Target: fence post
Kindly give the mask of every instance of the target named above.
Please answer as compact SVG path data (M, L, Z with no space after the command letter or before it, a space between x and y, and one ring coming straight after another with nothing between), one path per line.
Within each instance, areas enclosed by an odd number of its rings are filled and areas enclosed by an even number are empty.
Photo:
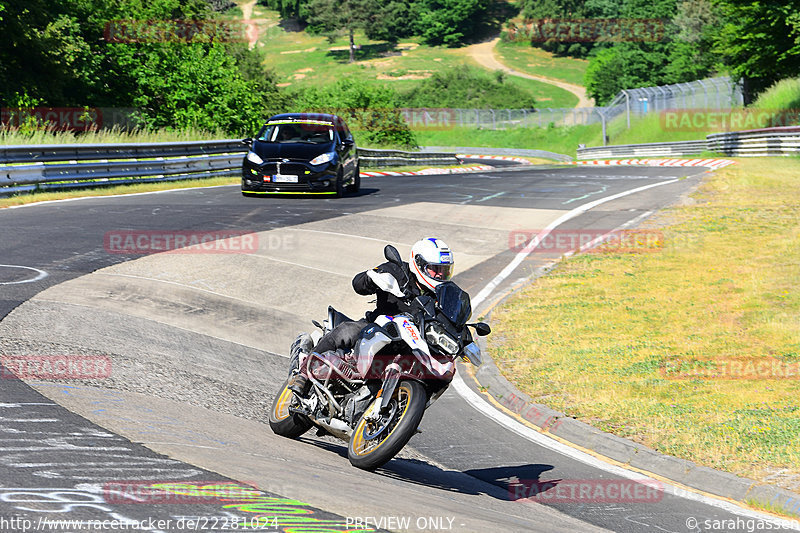
M704 98L704 109L708 110L708 89L702 80L697 80L697 83L699 83L703 90Z
M622 91L625 96L626 100L626 105L627 125L627 129L630 129L631 125L631 116L630 99L630 95L629 95L627 90Z

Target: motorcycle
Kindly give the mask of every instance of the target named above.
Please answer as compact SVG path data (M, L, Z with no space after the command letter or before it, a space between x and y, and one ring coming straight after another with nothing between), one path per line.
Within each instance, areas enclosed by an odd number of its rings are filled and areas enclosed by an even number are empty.
M481 337L492 332L486 323L467 323L472 311L469 296L454 283L449 281L437 285L434 298L426 293L414 299L411 312L393 316L381 315L361 330L353 349L348 351L339 350L320 355L309 351L314 344L310 334L300 334L291 347L289 376L299 368L301 351L310 352L303 362L311 387L302 397L288 388L289 378L282 384L269 416L270 428L279 435L295 439L316 425L320 435L327 433L349 442L348 457L353 466L367 470L374 470L392 459L418 430L424 411L446 392L456 371L455 359L460 358L476 366L482 363L480 349L473 339L470 327ZM312 321L324 334L349 318L329 306L327 320L322 324ZM400 254L389 244L384 250L386 260L402 266ZM395 279L381 280L383 290L398 291Z

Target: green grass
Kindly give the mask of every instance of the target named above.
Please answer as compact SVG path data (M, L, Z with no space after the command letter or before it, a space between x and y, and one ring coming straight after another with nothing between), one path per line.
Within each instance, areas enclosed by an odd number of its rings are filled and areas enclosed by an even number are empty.
M373 83L390 86L402 94L444 67L471 63L464 48L433 47L423 44L415 39L409 39L395 44L367 39L361 31L356 34L356 44L361 47L356 52L356 63L349 64L348 39L341 37L331 42L324 36L285 30L278 26L279 14L259 6L254 16L265 20L260 24L262 33L257 48L264 55L263 66L276 72L279 85L290 89L301 89L307 86L322 86L331 84L343 77L353 77ZM574 107L578 98L567 91L542 82L508 76L508 82L529 92L539 105L550 107Z
M577 106L579 100L577 96L567 91L556 86L534 80L507 75L505 78L506 82L515 85L528 91L534 96L536 103L535 108L559 108L563 107L570 108Z
M495 130L468 128L455 128L444 130L418 130L414 132L421 146L487 147L506 148L537 149L574 156L579 143L585 143L587 139L595 139L599 142L601 138L601 127L597 125L557 128L515 128L504 130Z
M232 137L224 132L211 132L199 130L158 130L154 131L138 130L127 132L116 129L93 131L83 133L57 132L50 130L39 130L28 132L0 129L0 145L55 144L82 144L105 143L152 142L165 142L224 139Z
M509 42L500 40L495 49L497 54L503 63L512 68L521 72L567 82L583 86L585 73L588 64L586 60L564 57L558 57L549 52L531 46L524 42Z
M578 144L584 144L588 147L602 146L602 127L599 123L594 125L545 128L514 128L503 130L498 130L467 128L458 128L435 130L413 130L420 146L451 146L540 149L575 157ZM710 131L671 131L663 127L663 121L659 114L651 114L641 118L632 118L631 129L627 128L625 116L621 116L610 122L607 127L610 145L658 142L666 142L704 139Z
M678 131L668 128L663 115L659 113L652 113L640 118L632 118L631 129L627 129L624 115L616 120L609 126L610 144L628 144L662 142L670 142L705 139L712 130L708 129L697 131Z
M537 401L607 431L629 438L668 454L762 481L781 470L785 479L800 477L800 398L797 379L769 379L769 375L747 379L691 378L677 379L664 372L665 361L685 361L700 366L742 357L800 363L800 269L800 190L798 158L739 159L737 164L711 174L694 196L695 202L666 210L651 226L664 228L653 253L620 253L613 250L573 257L493 311L495 336L490 337L490 351L504 374Z
M779 81L762 93L752 105L754 109L769 110L800 109L800 78L792 78Z

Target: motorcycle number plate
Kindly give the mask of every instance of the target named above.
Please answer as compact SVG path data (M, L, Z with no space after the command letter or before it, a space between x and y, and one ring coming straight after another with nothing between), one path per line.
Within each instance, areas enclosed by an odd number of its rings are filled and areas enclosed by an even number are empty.
M298 175L293 175L277 174L273 176L273 182L280 183L298 183Z

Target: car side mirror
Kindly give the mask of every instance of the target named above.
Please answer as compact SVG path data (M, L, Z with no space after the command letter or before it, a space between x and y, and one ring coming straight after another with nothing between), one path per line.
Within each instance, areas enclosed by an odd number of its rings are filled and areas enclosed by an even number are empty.
M252 144L253 140L252 138L245 138L240 141L241 144L245 146L249 146Z
M402 266L402 260L398 251L394 246L390 245L386 245L384 249L384 255L387 260L388 261L398 266Z
M350 138L342 140L342 144L346 147L350 147L354 146L355 143L353 139L348 139Z

